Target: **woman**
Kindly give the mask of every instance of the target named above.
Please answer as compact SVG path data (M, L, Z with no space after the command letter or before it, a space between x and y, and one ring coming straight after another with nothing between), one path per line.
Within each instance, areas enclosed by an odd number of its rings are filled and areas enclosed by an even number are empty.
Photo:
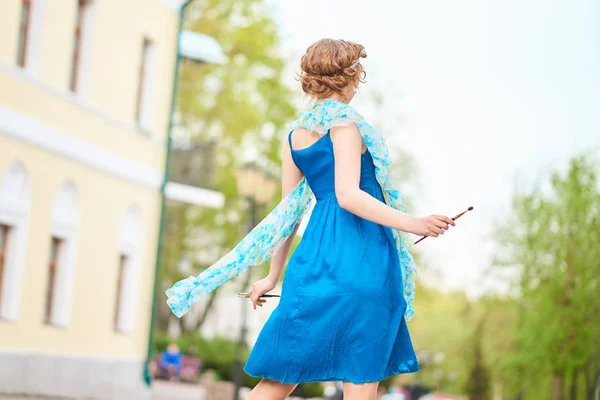
M283 201L259 226L222 260L199 276L179 282L167 292L171 309L179 316L186 312L201 293L207 293L250 265L257 265L272 255L270 273L251 287L249 293L254 309L264 303L262 295L275 288L283 269L299 222L313 193L316 203L301 241L288 264L279 304L263 328L244 368L249 375L263 378L250 394L248 400L283 400L298 383L312 381L343 381L344 400L376 400L378 382L391 375L414 372L419 369L406 324L411 315L415 273L414 263L407 250L410 245L404 232L437 237L455 223L447 216L412 217L405 213L400 193L391 186L387 149L381 136L349 105L365 75L360 59L367 56L363 46L348 41L323 39L310 46L301 61L302 74L300 78L304 92L317 100L311 112L303 114L293 126L284 146L282 183Z
M305 177L317 200L301 242L289 262L279 304L263 328L245 367L247 374L265 378L250 394L249 400L282 399L301 381L344 380L344 399L375 399L377 395L377 382L391 375L418 371L418 366L404 318L406 303L402 295L402 273L391 228L416 234L436 236L443 233L454 222L446 217L413 218L385 204L381 188L376 178L375 165L356 124L344 119L350 110L348 106L365 74L359 59L366 56L363 46L345 41L324 39L310 46L301 62L301 82L304 93L317 99L311 115L301 118L289 135L283 155L283 189L284 197ZM274 288L279 280L294 234L273 258L269 275L252 286L249 293L255 308L265 302L259 297ZM324 114L322 119L312 116Z

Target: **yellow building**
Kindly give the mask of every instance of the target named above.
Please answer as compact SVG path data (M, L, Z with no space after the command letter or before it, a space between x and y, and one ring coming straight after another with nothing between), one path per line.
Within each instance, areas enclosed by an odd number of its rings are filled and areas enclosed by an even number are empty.
M163 188L169 198L217 208L223 202L220 193L173 183L163 186L178 38L189 37L179 48L200 53L218 45L208 38L188 33L180 35L181 0L1 0L0 5L0 393L19 393L92 398L136 399L149 397L142 373L147 351Z

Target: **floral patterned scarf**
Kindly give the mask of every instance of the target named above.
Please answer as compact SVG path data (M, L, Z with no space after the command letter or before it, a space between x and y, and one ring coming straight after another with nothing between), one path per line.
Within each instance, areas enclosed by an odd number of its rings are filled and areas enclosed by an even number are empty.
M202 294L208 294L229 280L252 266L260 265L274 256L308 211L314 195L304 177L293 190L230 252L196 277L191 276L176 283L166 291L168 298L167 302L172 311L177 317L181 317L190 310L192 304L196 302ZM389 171L390 163L388 151L384 138L352 107L344 103L333 100L324 100L316 103L311 112L303 112L298 120L291 126L292 130L300 126L324 135L333 127L347 125L353 123L357 126L374 161L376 177L381 187L386 203L396 209L406 213L402 195L393 186ZM408 321L414 314L413 302L416 276L416 267L413 259L408 250L411 246L407 233L392 229L402 271L404 296L407 303L405 316Z

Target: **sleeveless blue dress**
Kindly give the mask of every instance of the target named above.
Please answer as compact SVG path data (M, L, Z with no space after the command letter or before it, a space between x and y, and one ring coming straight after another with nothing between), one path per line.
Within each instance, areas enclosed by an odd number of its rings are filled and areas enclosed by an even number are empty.
M295 150L291 146L291 132L289 138L293 161L303 173L316 197L316 203L305 231L286 268L280 301L261 331L244 368L245 372L251 376L270 379L285 383L297 383L317 381L345 381L357 384L380 381L394 374L417 372L419 368L404 317L406 302L403 296L402 275L391 229L359 217L341 208L336 199L334 181L334 159L333 146L329 132L308 148ZM377 180L372 157L368 151L362 155L361 165L360 188L382 202L384 198Z

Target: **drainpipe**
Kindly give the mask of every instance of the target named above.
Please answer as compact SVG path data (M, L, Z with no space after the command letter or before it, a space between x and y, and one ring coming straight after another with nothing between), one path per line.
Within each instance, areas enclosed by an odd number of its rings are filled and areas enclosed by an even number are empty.
M174 122L174 115L178 94L179 76L181 57L179 52L181 33L183 29L185 12L186 8L193 0L188 0L180 7L179 14L179 25L177 37L176 55L175 62L172 89L172 95L169 120L164 173L160 191L161 198L160 215L155 267L150 324L148 338L147 356L144 368L144 380L149 387L151 383L152 377L149 368L149 363L154 354L154 332L157 309L157 305L156 301L160 290L160 266L162 242L166 210L166 186L168 182L172 140L172 133Z

